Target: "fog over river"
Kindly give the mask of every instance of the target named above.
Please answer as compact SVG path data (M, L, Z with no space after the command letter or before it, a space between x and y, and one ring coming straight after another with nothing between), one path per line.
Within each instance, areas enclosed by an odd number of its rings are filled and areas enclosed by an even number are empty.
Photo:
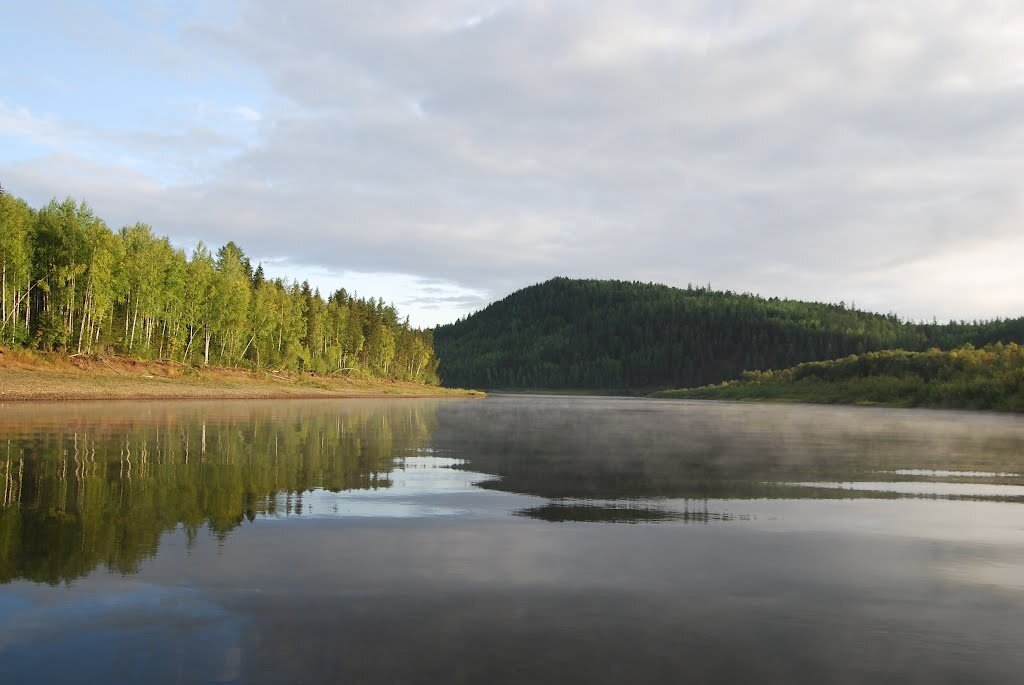
M1024 670L1024 417L988 413L558 396L495 395L476 399L0 404L0 683L631 682L907 683L1014 682Z

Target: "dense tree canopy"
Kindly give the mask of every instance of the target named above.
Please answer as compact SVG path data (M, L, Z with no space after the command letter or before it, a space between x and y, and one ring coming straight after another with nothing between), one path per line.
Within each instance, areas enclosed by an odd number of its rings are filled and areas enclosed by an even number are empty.
M382 300L359 298L341 289L325 299L307 284L266 278L261 265L254 269L241 247L230 242L213 253L201 242L189 256L141 222L112 232L85 203L52 201L37 211L8 193L0 192L0 344L82 353L116 352L142 358L324 373L359 372L396 379L436 382L436 363L431 332L414 329Z
M715 399L767 399L827 403L855 403L931 407L987 409L1024 411L1024 347L1014 343L997 343L980 349L969 345L949 351L934 349L923 352L892 350L856 355L834 360L806 363L778 371L748 371L739 379L712 386L659 392L656 396L670 398Z
M745 370L784 368L799 363L893 348L924 350L932 347L951 348L970 342L979 345L1000 341L1024 341L1024 319L968 323L916 324L891 316L864 312L842 304L821 304L716 291L702 287L679 288L634 282L557 278L519 291L463 320L435 329L442 382L464 387L513 388L643 389L698 386L738 377Z

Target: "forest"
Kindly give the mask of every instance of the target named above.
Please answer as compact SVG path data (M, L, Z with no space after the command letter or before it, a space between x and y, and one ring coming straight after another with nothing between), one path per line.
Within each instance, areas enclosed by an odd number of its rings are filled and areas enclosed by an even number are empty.
M747 371L739 379L712 386L658 392L653 396L671 398L744 400L749 399L782 400L807 402L948 408L990 409L1008 411L1024 411L1024 347L1015 343L996 343L979 349L969 345L947 351L933 349L923 352L892 350L850 356L835 360L806 363L778 371Z
M0 188L0 344L76 354L116 354L184 363L307 372L352 374L437 384L436 361L431 331L412 328L392 305L339 290L324 298L307 283L266 278L261 264L254 267L240 246L231 241L213 252L201 241L189 255L142 222L113 231L83 202L54 200L38 210Z
M887 315L858 311L853 305L814 303L711 290L710 286L680 288L637 282L557 278L520 290L466 318L434 330L441 380L446 385L498 389L591 389L631 391L701 386L738 378L743 371L786 368L802 362L818 361L888 349L922 351L933 348L951 349L969 343L978 347L997 342L1024 342L1024 318L978 322L916 323Z

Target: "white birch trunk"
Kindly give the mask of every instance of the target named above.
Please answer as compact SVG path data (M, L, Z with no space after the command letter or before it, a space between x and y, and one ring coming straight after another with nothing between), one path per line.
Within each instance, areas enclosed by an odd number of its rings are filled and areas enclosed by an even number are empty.
M138 317L138 303L136 300L134 314L132 319L131 334L129 344L129 353L133 348L136 328Z

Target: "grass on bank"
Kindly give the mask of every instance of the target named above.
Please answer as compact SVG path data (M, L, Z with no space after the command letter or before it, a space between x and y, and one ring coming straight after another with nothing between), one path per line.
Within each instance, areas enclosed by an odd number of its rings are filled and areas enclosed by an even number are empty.
M758 400L916 407L984 409L1024 412L1024 346L998 343L977 349L969 345L948 351L934 349L924 352L893 350L856 355L830 361L805 363L780 371L745 371L740 379L703 387L656 392L652 397L669 398L735 400Z
M0 400L157 399L259 399L317 397L397 397L482 396L478 391L446 388L405 381L393 381L360 374L324 376L282 371L255 371L226 367L203 367L164 361L141 360L119 356L75 355L36 352L18 348L0 347Z

